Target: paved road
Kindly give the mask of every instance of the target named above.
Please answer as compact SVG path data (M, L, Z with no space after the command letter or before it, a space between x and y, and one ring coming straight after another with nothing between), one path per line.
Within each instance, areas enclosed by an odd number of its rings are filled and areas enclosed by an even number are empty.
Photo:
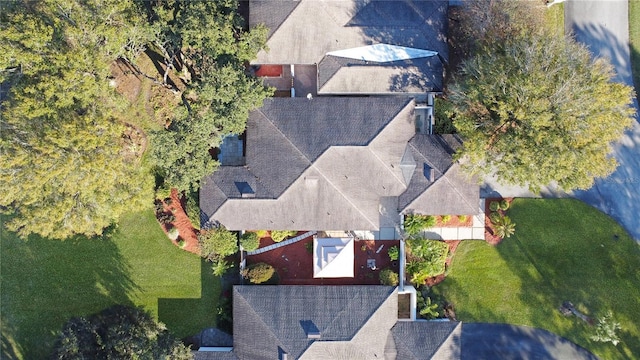
M587 0L570 0L565 3L565 31L574 33L577 40L587 45L596 56L608 57L614 66L617 74L616 80L626 84L633 85L630 63L628 24L628 0L591 1ZM619 164L618 169L606 179L597 180L595 185L589 190L576 192L574 196L610 215L623 225L636 240L640 242L640 125L640 117L636 115L636 121L633 128L627 132L622 140L614 146L614 154ZM634 105L638 109L637 98Z
M577 40L587 45L595 55L609 58L614 66L617 74L615 80L633 86L630 63L628 25L628 0L568 0L565 4L565 32L574 34ZM611 216L624 226L635 239L640 243L640 122L640 117L636 115L636 121L633 126L618 143L614 144L614 155L620 165L615 172L605 179L596 180L595 185L587 191L577 191L571 194ZM488 179L481 189L481 195L486 197L499 196L531 197L535 196L526 189L519 187L508 187L500 185L493 179ZM542 193L544 197L563 197L568 195L556 192L550 189L543 189ZM637 98L634 105L638 109Z
M580 360L584 359L597 360L596 356L568 340L542 329L504 324L474 323L463 323L461 335L461 360L468 360L499 359L503 360L516 359L520 360L533 359L563 359Z

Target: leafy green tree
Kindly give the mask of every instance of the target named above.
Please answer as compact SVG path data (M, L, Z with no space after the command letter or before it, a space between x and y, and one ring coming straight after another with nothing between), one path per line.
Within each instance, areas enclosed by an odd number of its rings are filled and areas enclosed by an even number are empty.
M150 314L139 308L116 305L88 317L73 318L66 323L57 341L56 346L52 355L51 359L141 359L193 359L191 351L169 333L164 324L156 322Z
M619 337L617 333L621 330L621 326L619 322L615 321L612 311L609 310L605 315L598 319L598 321L595 327L595 331L590 337L591 340L599 342L611 342L615 347L620 341Z
M515 38L502 44L494 44L463 63L457 82L450 89L450 99L456 107L455 125L465 142L457 155L463 162L463 167L471 175L495 175L503 184L527 186L535 193L542 187L555 182L563 190L586 189L592 186L595 177L605 177L615 169L616 161L611 156L611 143L619 139L632 122L634 112L631 106L633 91L631 87L611 81L613 74L612 66L604 59L593 60L588 50L570 38L535 33Z
M235 254L238 250L238 240L235 233L231 232L222 226L221 227L200 232L198 236L198 241L199 243L201 256L209 260L213 260Z
M135 58L141 50L132 45L144 33L135 30L144 20L137 12L131 1L114 2L46 1L36 2L16 1L3 4L0 13L0 82L5 82L9 88L0 110L0 150L3 160L0 164L0 179L5 187L0 202L12 215L6 226L24 236L34 233L47 237L64 238L78 234L90 236L102 234L103 228L115 222L124 211L136 210L148 197L151 184L144 175L144 170L134 160L128 159L122 137L125 127L113 117L113 111L123 106L118 96L109 85L109 63L119 56Z

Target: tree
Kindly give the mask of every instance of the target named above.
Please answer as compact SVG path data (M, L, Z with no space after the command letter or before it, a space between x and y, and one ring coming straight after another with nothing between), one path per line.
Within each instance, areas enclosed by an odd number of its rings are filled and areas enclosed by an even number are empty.
M65 238L78 234L90 236L101 234L104 228L114 223L123 212L138 209L150 194L150 179L135 160L129 158L122 139L126 125L114 118L113 111L122 106L119 97L109 86L109 63L119 56L136 57L141 49L136 45L145 32L134 30L144 21L131 1L113 2L17 2L3 3L0 13L0 81L10 86L0 110L0 150L3 160L0 164L0 179L4 187L0 202L11 214L7 227L23 236L35 233L45 237Z
M238 240L235 233L229 231L222 226L220 228L203 231L198 235L198 241L199 243L201 256L211 261L234 254L238 251Z
M237 1L218 0L213 1L189 1L185 2L167 1L161 5L149 6L150 16L157 19L162 31L156 46L164 56L166 70L182 67L181 78L186 86L182 94L183 104L176 112L173 122L164 130L153 133L153 142L159 145L152 148L152 153L159 175L164 178L165 186L174 187L181 191L192 191L198 188L201 179L212 172L218 165L207 152L218 145L226 134L238 134L244 131L249 112L261 105L264 99L272 94L272 90L265 87L255 78L247 75L245 63L256 57L258 51L265 46L267 30L262 25L247 32L242 31L242 19L237 13Z
M616 161L610 155L612 142L618 140L633 121L633 110L631 106L633 91L631 87L611 81L613 74L612 66L604 59L592 59L588 50L573 39L534 33L486 48L471 59L464 61L457 81L450 89L450 99L456 108L454 124L465 141L456 158L463 159L463 168L471 175L495 175L503 184L527 186L534 192L554 182L563 190L586 189L592 186L595 177L605 177L615 169Z
M595 327L595 332L590 337L591 340L599 342L611 342L615 347L620 341L617 331L621 330L621 326L619 322L615 321L612 311L609 310L605 315L598 319L598 322Z
M72 318L64 326L59 336L51 358L56 359L183 359L193 359L192 355L189 349L169 333L164 324L156 322L150 314L141 309L119 305L115 305L96 314L86 317Z

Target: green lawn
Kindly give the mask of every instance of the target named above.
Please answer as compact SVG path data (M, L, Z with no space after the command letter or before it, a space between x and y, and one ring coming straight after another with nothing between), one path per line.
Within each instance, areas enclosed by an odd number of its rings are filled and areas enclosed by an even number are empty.
M639 88L640 90L640 1L629 1L629 32L630 40L631 62L634 82L637 93L640 93Z
M590 350L603 359L631 359L640 355L640 248L614 220L577 200L516 199L508 213L516 224L516 234L495 247L480 241L464 241L457 249L447 279L433 290L454 304L458 318L463 321L502 322L540 327L561 335ZM595 318L610 309L622 325L621 342L618 346L593 342L588 339L591 328L575 317L565 318L557 309L564 300L571 301L581 311Z
M565 29L564 28L564 4L560 3L552 6L546 10L545 15L545 26L550 29L551 29L559 36L564 36Z
M60 241L32 237L26 242L3 230L1 238L1 270L0 274L2 351L2 359L41 359L48 355L55 340L55 334L69 317L94 313L115 303L139 305L152 312L179 337L191 335L206 327L215 325L215 310L220 291L220 282L211 275L210 267L202 262L200 258L174 247L161 230L151 210L124 216L110 238L87 239L83 238Z

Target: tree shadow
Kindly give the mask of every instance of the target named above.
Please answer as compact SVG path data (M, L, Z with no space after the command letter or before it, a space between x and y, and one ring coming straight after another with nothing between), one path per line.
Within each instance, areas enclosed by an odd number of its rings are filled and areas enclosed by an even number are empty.
M612 146L613 150L612 156L616 159L619 165L617 169L606 178L598 178L590 189L586 190L575 191L574 196L593 206L611 216L624 226L636 240L640 242L640 224L637 220L636 214L640 213L640 194L637 190L640 184L640 117L638 103L636 95L633 105L636 111L636 121L620 140ZM567 24L573 32L576 39L581 42L586 44L595 56L601 56L609 59L615 68L616 74L614 80L633 86L633 79L630 62L630 47L628 43L623 43L610 31L604 26L595 23ZM634 57L640 58L639 54L634 49Z
M221 281L219 277L214 276L212 272L211 263L201 258L200 280L201 286L201 294L200 298L158 298L158 319L162 322L178 336L182 338L193 335L203 329L217 326L218 308L220 304L221 292Z
M79 237L63 241L45 239L32 235L26 240L21 240L14 234L1 229L1 268L2 358L45 358L52 349L57 335L66 321L72 317L92 314L114 304L132 305L128 295L137 288L129 276L129 266L123 258L117 246L109 238L100 238L90 239Z

